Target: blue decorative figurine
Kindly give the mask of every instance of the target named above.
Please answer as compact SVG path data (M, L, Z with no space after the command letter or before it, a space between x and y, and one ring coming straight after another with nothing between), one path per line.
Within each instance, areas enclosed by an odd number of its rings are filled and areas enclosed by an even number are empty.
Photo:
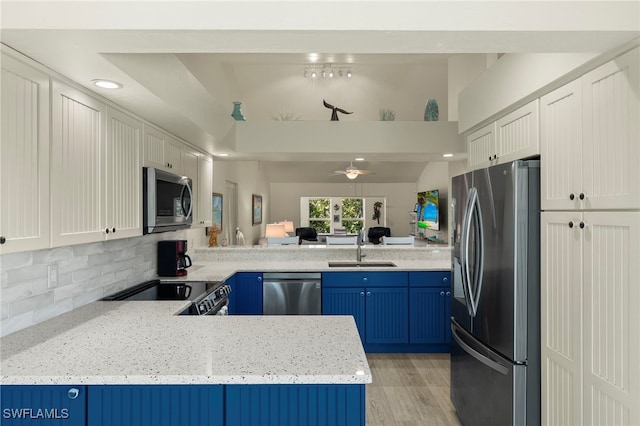
M434 99L428 99L428 100L426 104L424 115L424 121L438 121L439 119L439 111L437 101Z
M245 121L245 119L241 111L241 102L235 101L233 103L234 107L232 112L231 115L236 121Z

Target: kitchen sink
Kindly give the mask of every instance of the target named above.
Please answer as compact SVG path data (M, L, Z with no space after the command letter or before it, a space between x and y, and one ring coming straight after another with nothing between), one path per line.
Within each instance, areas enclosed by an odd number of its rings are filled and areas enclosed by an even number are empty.
M396 267L397 265L391 262L378 262L370 261L366 262L364 261L360 262L340 261L333 262L328 262L328 267Z

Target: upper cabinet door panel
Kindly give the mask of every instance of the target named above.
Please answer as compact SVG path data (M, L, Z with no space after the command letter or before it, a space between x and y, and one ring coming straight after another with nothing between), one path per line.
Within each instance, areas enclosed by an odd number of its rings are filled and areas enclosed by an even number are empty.
M506 162L533 156L539 154L539 126L538 101L537 99L496 121L496 139L497 155L500 162Z
M0 86L2 106L0 149L0 236L4 238L4 243L0 245L0 254L45 248L49 246L50 239L49 234L49 81L48 76L8 56L2 55L2 82Z
M495 145L496 131L496 124L494 122L471 134L467 138L468 162L469 169L476 169L489 166L493 160L495 160L494 156L497 156Z
M142 235L142 123L135 119L113 108L108 108L107 115L107 138L105 162L106 184L106 199L105 206L106 212L105 231L108 239L121 238Z
M582 93L580 81L574 81L542 97L540 101L541 129L541 209L546 210L568 210L579 209L581 201L579 195L582 191L582 116L581 112L582 98Z
M104 154L105 114L105 105L81 92L54 81L53 85L52 112L52 157L52 246L77 244L96 241L104 239L103 197L104 187L104 174L101 162Z
M640 135L639 128L640 112L639 103L640 75L639 71L640 55L640 48L636 48L624 55L594 70L583 77L583 103L584 149L583 153L584 175L585 209L640 209Z

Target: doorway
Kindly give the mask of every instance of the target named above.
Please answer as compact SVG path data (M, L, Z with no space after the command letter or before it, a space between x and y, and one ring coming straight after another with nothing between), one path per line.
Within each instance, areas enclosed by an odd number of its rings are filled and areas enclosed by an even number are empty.
M225 230L224 235L227 240L229 245L237 245L237 243L235 235L238 222L238 194L237 183L225 180L225 195L223 203L223 210L225 213L223 220L223 226Z

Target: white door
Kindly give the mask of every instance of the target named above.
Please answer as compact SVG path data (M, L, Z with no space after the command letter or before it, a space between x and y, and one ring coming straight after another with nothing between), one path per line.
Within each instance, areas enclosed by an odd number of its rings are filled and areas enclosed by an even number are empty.
M540 134L541 168L541 209L546 210L573 210L581 208L580 194L584 192L582 181L582 88L579 80L570 83L542 97L540 101L540 112L541 130Z
M471 134L467 138L468 165L471 170L479 169L491 165L497 158L496 144L495 140L496 134L496 124L494 122Z
M1 108L2 112L0 146L0 254L47 248L50 242L49 227L49 83L48 76L4 54L2 60Z
M105 105L81 92L54 81L52 87L52 159L51 188L52 216L51 220L52 236L52 246L70 245L104 240L104 209L102 205L104 198L104 174L101 162L104 155L105 121Z
M542 425L577 425L584 424L582 420L582 321L582 248L583 232L579 225L582 220L582 212L542 212L541 217L541 400Z
M533 156L539 154L539 120L538 101L537 99L508 114L496 121L496 139L497 159L498 163L504 163Z
M584 362L583 366L584 384L584 424L595 425L640 425L640 311L637 306L640 301L640 212L585 212L584 217L584 263L584 315L583 319L584 337Z
M198 159L198 181L199 187L197 195L199 208L199 221L202 226L212 226L212 206L213 166L211 158L204 156L200 156Z
M583 77L583 163L584 171L583 175L585 199L584 209L640 209L640 133L639 129L640 111L640 71L640 47L590 72Z
M122 238L142 235L142 123L135 119L113 108L108 108L107 115L107 137L105 161L105 181L106 201L104 206L106 210L104 227L106 237L110 239Z

